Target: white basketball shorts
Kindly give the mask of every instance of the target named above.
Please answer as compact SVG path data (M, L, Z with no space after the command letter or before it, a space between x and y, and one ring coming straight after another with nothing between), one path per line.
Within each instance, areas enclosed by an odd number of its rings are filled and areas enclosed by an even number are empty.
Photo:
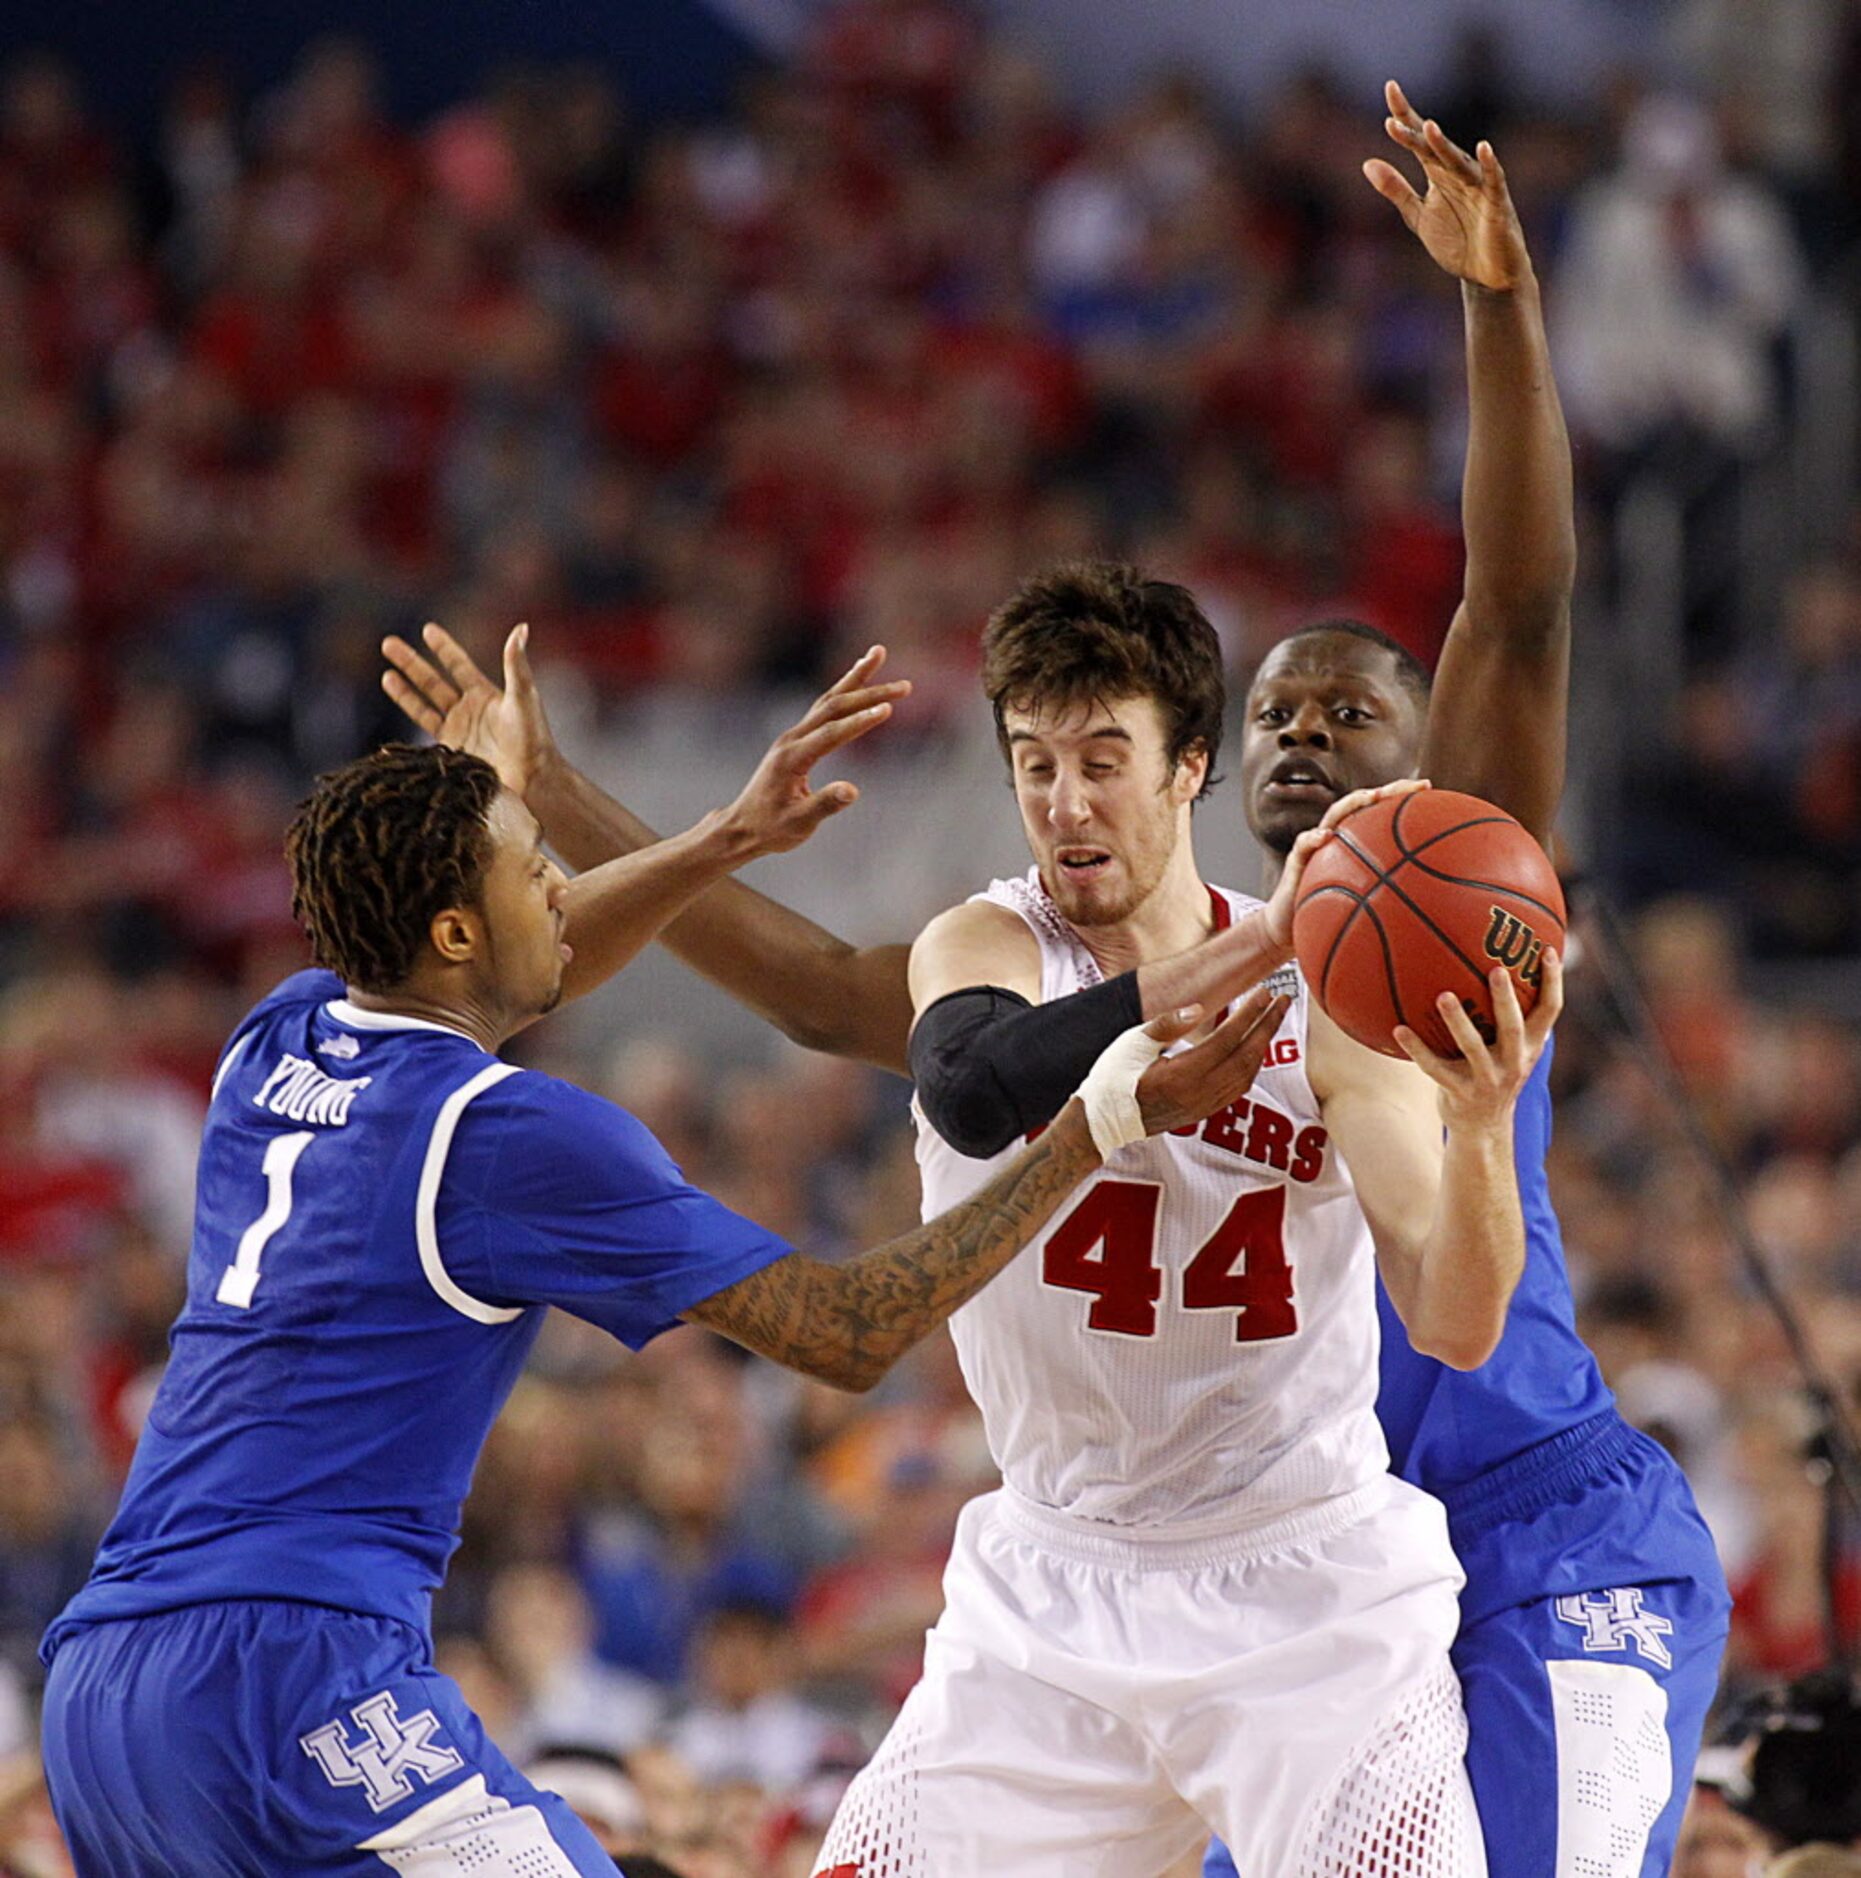
M1335 1502L1269 1523L1217 1533L1102 1536L1002 1489L965 1508L945 1580L946 1612L928 1638L925 1672L878 1752L847 1792L818 1862L828 1878L1154 1878L1216 1832L1234 1848L1246 1878L1485 1878L1485 1854L1463 1762L1466 1727L1449 1659L1461 1580L1438 1501L1385 1476Z

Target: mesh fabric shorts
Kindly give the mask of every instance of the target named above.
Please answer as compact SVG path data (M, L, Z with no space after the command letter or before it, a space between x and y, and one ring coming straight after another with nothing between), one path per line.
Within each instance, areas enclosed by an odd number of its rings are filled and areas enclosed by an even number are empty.
M1464 1626L1453 1650L1471 1734L1468 1761L1494 1878L1663 1878L1671 1863L1705 1719L1714 1696L1731 1607L1716 1553L1679 1468L1665 1452L1610 1411L1543 1442L1482 1479L1450 1510L1451 1532L1469 1578L1462 1598ZM1234 1878L1237 1863L1217 1844L1206 1861L1205 1878Z
M1001 1490L966 1508L945 1582L947 1611L929 1638L924 1674L876 1757L848 1791L819 1861L832 1878L947 1878L954 1873L1013 1872L1017 1878L1118 1878L1166 1868L1216 1830L1243 1836L1258 1878L1484 1878L1484 1857L1463 1763L1465 1725L1448 1658L1460 1581L1439 1503L1395 1480L1382 1477L1342 1500L1252 1529L1188 1536L1102 1538Z

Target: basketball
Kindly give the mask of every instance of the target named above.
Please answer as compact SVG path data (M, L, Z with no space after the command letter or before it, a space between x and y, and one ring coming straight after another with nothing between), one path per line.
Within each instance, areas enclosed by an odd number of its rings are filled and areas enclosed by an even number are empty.
M1438 1055L1461 1055L1435 1003L1442 992L1454 993L1489 1043L1497 1036L1487 973L1501 964L1510 971L1522 1010L1529 1013L1540 992L1544 948L1563 949L1566 919L1562 890L1544 849L1512 816L1478 797L1433 788L1376 802L1346 817L1306 866L1295 905L1292 937L1301 970L1319 1003L1344 1032L1383 1055L1402 1056L1393 1028L1405 1023Z

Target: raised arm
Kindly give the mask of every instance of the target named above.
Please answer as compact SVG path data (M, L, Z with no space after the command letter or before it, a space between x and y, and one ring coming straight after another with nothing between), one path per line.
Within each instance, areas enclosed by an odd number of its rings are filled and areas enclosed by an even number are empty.
M733 880L711 885L657 935L675 955L802 1045L906 1074L911 1008L906 983L906 945L855 947L790 909ZM528 627L515 628L504 649L504 687L495 686L445 629L430 624L423 633L431 659L397 636L384 640L383 688L420 729L494 762L507 784L523 796L558 854L578 872L656 847L662 837L565 760L551 732L528 665ZM875 647L826 695L854 712L895 702L909 691L908 682L874 683L885 654Z
M1498 158L1484 141L1471 157L1415 111L1394 81L1386 87L1389 137L1422 165L1427 189L1420 195L1394 166L1374 158L1363 165L1368 180L1393 204L1436 262L1462 282L1469 388L1469 440L1463 487L1466 571L1463 595L1440 659L1421 757L1421 770L1439 784L1497 801L1543 841L1551 832L1564 780L1575 536L1569 441L1550 364L1540 289Z
M711 1297L685 1316L783 1364L848 1390L868 1390L912 1347L1002 1270L1050 1218L1061 1200L1117 1146L1196 1121L1236 1100L1252 1084L1272 1029L1260 1027L1258 1007L1240 1009L1192 1049L1158 1060L1157 1053L1200 1021L1200 1007L1191 1007L1114 1040L1090 1071L1079 1097L1068 1101L1052 1125L972 1198L920 1227L835 1266L795 1252Z
M1314 1006L1310 1032L1310 1070L1326 1123L1347 1165L1375 1243L1379 1272L1415 1349L1457 1369L1477 1368L1496 1348L1524 1261L1524 1231L1514 1160L1513 1119L1516 1102L1561 1008L1561 965L1548 952L1541 996L1529 1019L1522 1017L1507 974L1493 973L1498 1039L1489 1049L1455 999L1443 997L1441 1011L1463 1054L1454 1061L1433 1056L1411 1030L1396 1033L1413 1064L1377 1055L1346 1037Z
M825 694L796 724L776 738L737 797L681 834L576 874L562 895L566 935L575 954L564 976L564 995L577 996L609 978L663 931L691 902L751 858L798 847L828 818L851 804L859 793L850 782L834 782L816 791L809 783L813 766L877 726L890 712L889 702L864 703L864 691Z

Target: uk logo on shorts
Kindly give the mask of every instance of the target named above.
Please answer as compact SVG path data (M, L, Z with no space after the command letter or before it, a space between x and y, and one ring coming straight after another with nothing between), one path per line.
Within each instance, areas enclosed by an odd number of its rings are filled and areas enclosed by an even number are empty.
M1583 1646L1586 1653L1625 1652L1631 1642L1639 1655L1663 1668L1672 1668L1673 1656L1663 1639L1673 1633L1672 1621L1643 1609L1641 1589L1629 1586L1593 1596L1567 1595L1555 1599L1556 1618L1584 1630Z
M370 1808L377 1813L412 1794L411 1774L431 1785L463 1767L463 1757L455 1750L432 1742L441 1725L430 1708L406 1718L400 1718L392 1691L382 1691L352 1708L350 1718L366 1732L364 1741L353 1742L343 1721L337 1719L300 1738L300 1746L317 1761L328 1780L336 1787L364 1786Z

